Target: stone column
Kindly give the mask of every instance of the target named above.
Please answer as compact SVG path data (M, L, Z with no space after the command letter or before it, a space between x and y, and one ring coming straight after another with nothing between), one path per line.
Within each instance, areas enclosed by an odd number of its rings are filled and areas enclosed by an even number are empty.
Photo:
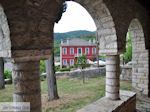
M41 95L40 84L39 65L39 61L30 61L28 62L14 62L13 65L13 76L14 90L13 101L16 102L30 102L30 106L31 112L41 112Z
M112 100L116 100L120 99L119 96L120 98L119 94L120 82L120 77L119 79L120 75L120 60L119 55L114 55L110 56L107 56L106 61L106 97Z

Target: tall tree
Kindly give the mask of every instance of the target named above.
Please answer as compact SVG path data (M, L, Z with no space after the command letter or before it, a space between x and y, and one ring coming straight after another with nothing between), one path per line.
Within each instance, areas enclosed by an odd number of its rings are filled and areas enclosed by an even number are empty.
M50 56L50 58L49 59L45 61L46 65L47 80L48 84L48 100L50 101L55 99L59 99L57 88L57 84L56 79L55 72L54 57L54 51Z
M0 89L4 89L5 87L4 74L4 61L2 57L0 59Z

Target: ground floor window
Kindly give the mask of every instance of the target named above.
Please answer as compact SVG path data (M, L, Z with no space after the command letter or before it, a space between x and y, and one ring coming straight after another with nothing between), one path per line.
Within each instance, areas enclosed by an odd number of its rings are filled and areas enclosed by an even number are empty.
M63 61L63 65L67 65L67 60L65 58Z
M70 65L74 65L74 59L70 59Z

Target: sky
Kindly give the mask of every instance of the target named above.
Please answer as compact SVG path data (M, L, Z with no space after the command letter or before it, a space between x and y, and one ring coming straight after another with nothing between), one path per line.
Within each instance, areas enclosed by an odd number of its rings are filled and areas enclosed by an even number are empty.
M63 15L61 19L58 23L55 23L54 32L60 33L72 31L79 30L85 30L92 31L96 31L96 27L94 22L92 18L88 12L87 12L85 8L84 8L80 5L77 3L69 1L68 3L67 1L67 9L65 13L63 13Z

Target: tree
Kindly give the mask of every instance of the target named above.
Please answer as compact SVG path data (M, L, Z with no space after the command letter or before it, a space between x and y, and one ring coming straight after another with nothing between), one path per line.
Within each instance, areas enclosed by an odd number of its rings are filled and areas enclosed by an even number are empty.
M81 70L82 77L83 81L84 84L85 82L85 74L83 72L83 68L84 70L87 66L87 60L86 55L81 55L83 56L79 56L77 59L77 61L76 66L80 68Z
M3 58L0 58L0 89L4 89L5 87L4 74L4 62Z
M123 59L125 63L126 63L132 60L132 43L130 33L128 31L127 35L127 38L126 51L123 55Z
M56 79L55 72L54 57L54 53L51 54L49 59L45 61L46 65L47 80L48 84L48 100L50 101L55 99L59 99L57 88L57 84Z

